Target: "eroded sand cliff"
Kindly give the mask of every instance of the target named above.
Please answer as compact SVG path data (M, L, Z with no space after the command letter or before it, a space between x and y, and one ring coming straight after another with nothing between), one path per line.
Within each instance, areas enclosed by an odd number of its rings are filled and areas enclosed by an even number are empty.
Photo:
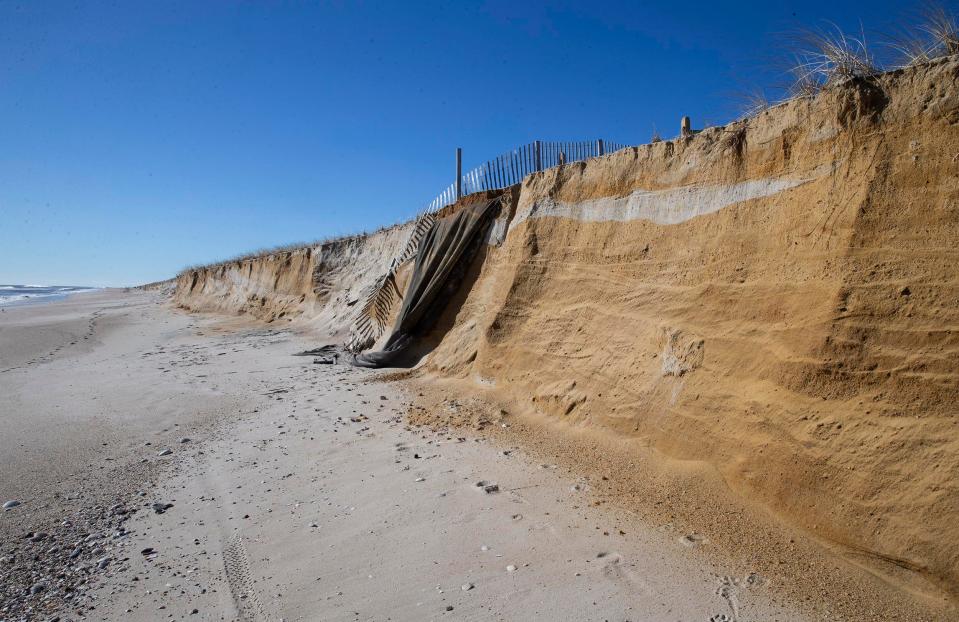
M526 415L597 429L651 447L666 456L708 463L736 491L818 536L857 552L870 569L917 592L959 594L959 324L959 284L956 242L959 231L959 62L948 60L835 87L812 99L792 100L744 121L702 131L693 137L646 145L534 174L509 191L502 212L444 321L439 323L416 373L492 390ZM325 335L345 335L364 287L385 271L407 239L402 226L364 238L185 273L178 278L176 303L191 309L248 313L267 320L292 319Z

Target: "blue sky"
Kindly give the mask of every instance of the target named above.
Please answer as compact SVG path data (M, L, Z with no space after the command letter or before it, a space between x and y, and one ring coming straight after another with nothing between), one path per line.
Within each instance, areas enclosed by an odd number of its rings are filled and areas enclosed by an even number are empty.
M0 283L125 285L167 278L186 265L211 261L254 249L373 228L412 216L453 179L454 147L464 148L464 169L530 140L606 139L635 144L648 142L654 126L665 136L676 135L681 115L691 115L695 127L725 122L739 115L743 94L763 87L773 98L783 83L791 32L830 22L876 39L910 17L917 6L894 1L710 2L326 2L45 2L0 0Z

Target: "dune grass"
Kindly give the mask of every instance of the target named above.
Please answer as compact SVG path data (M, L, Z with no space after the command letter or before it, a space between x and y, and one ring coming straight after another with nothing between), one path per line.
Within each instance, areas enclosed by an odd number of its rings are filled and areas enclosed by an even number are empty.
M941 5L927 3L920 12L915 26L909 27L893 39L889 45L899 57L899 66L906 67L915 66L933 61L943 57L959 54L959 27L956 16Z
M249 260L267 257L303 250L309 248L314 248L333 243L343 243L352 240L356 240L404 225L408 221L402 221L389 225L380 227L371 231L362 231L355 233L337 236L329 236L306 242L299 242L263 248L237 255L229 258L206 264L198 264L186 266L178 272L178 276L203 269L211 269Z

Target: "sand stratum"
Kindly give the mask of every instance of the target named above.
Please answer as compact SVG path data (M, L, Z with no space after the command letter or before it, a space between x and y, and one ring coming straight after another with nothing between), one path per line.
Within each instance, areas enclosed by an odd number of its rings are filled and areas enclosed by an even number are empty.
M452 382L459 392L492 395L527 420L564 423L558 430L589 429L673 459L694 461L716 471L735 493L846 552L880 577L922 596L959 595L959 300L958 253L959 199L959 63L951 60L848 83L812 98L792 100L746 120L684 138L621 150L607 156L534 174L509 191L484 247L431 337L415 375ZM175 301L189 309L252 314L262 319L296 322L327 335L345 336L365 287L385 272L405 242L409 225L359 239L185 273L179 277Z

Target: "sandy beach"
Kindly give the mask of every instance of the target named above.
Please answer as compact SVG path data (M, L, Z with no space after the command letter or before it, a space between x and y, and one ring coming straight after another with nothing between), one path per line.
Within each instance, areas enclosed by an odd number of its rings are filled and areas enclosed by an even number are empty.
M946 2L663 5L652 3L0 3L5 160L0 169L3 242L0 246L0 622L236 621L959 622L959 37L959 15Z
M564 467L535 460L521 449L463 434L441 434L408 425L404 419L408 398L399 385L373 381L373 372L340 365L321 365L294 353L319 345L290 331L173 312L158 293L105 292L3 313L0 328L3 468L0 485L3 497L22 504L0 514L3 620L79 619L114 620L433 620L802 620L807 618L750 566L718 561L693 537L683 539L665 525L646 524L625 512L593 505L585 481Z

